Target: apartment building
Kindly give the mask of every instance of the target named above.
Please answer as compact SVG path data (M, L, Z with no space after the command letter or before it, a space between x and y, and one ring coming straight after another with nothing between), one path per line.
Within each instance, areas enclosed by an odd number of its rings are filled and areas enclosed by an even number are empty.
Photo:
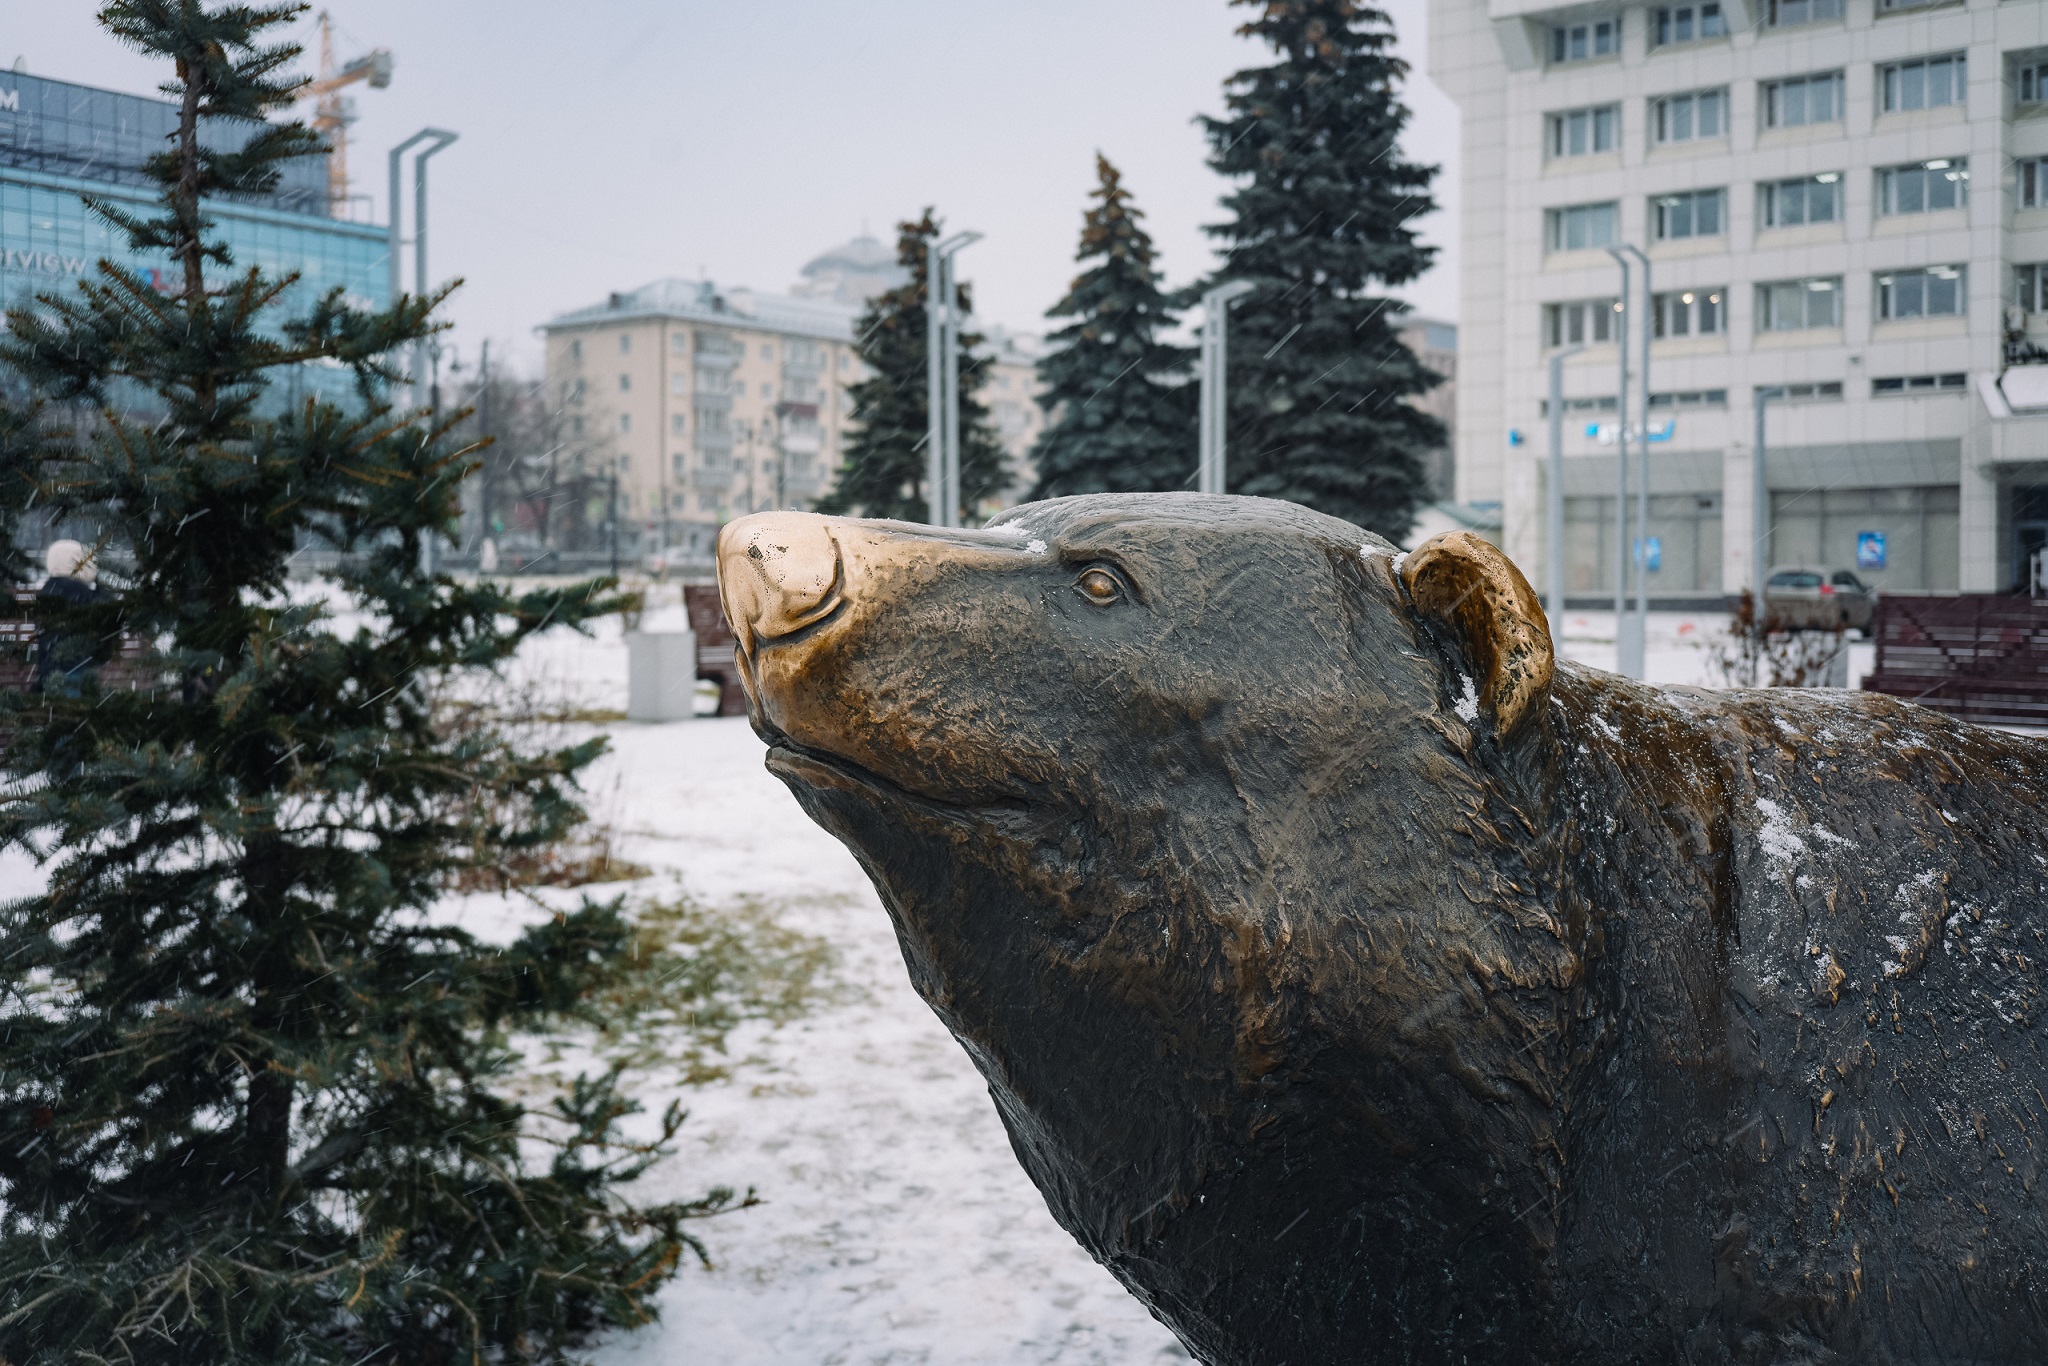
M1892 589L2009 588L2026 551L2048 535L2047 331L2048 264L2048 0L1695 0L1673 5L1507 0L1431 0L1430 71L1463 110L1462 334L1455 472L1460 502L1501 504L1504 544L1535 581L1543 582L1547 360L1579 347L1564 365L1568 593L1612 591L1618 325L1650 328L1652 595L1719 596L1749 582L1753 537L1767 535L1770 562L1826 563ZM1653 303L1622 314L1615 246L1637 245L1649 258ZM1767 392L1767 509L1751 507L1753 436L1759 391Z
M851 341L859 306L828 299L755 294L745 289L722 290L708 281L665 279L556 317L544 325L547 387L563 415L564 440L585 463L618 472L620 517L633 543L647 552L666 545L693 556L709 555L719 526L733 516L776 507L804 507L826 490L841 458L851 403L844 389L861 368Z

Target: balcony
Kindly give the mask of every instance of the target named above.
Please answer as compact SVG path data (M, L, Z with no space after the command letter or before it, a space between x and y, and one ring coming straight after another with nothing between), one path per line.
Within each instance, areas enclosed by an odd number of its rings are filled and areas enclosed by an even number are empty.
M724 468L700 468L692 472L689 480L694 488L716 491L730 488L736 472L728 466Z

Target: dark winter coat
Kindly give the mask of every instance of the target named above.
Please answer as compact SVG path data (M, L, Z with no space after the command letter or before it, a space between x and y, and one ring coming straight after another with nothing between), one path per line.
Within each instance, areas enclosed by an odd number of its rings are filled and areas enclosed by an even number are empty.
M1025 506L980 533L776 514L734 522L721 538L722 587L769 765L866 866L890 910L914 984L981 1068L1019 1156L1059 1220L1206 1361L1220 1363L2022 1362L2048 1358L2048 1069L2040 1029L2048 948L2048 745L1857 692L1663 690L1554 660L1528 585L1490 546L1458 534L1402 558L1354 527L1283 503L1165 495L1079 498Z
M34 663L29 685L32 690L75 690L112 656L113 651L92 630L80 628L72 614L104 601L108 595L95 585L67 575L50 575L37 591L37 630Z

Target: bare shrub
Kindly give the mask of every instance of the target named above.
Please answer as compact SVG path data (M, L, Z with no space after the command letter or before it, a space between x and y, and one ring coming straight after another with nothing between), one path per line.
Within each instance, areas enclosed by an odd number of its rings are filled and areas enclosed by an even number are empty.
M1793 628L1775 616L1767 615L1759 625L1754 594L1745 588L1738 600L1725 633L1708 647L1708 667L1726 687L1754 688L1759 686L1805 688L1824 686L1831 663L1845 646L1844 628Z

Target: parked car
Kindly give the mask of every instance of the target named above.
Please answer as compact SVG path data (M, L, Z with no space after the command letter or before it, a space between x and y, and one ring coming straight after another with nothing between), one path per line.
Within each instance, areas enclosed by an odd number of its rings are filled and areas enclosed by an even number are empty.
M1854 629L1867 636L1870 630L1877 591L1846 570L1801 566L1786 566L1773 569L1766 578L1765 607L1768 616L1791 628L1826 629Z

